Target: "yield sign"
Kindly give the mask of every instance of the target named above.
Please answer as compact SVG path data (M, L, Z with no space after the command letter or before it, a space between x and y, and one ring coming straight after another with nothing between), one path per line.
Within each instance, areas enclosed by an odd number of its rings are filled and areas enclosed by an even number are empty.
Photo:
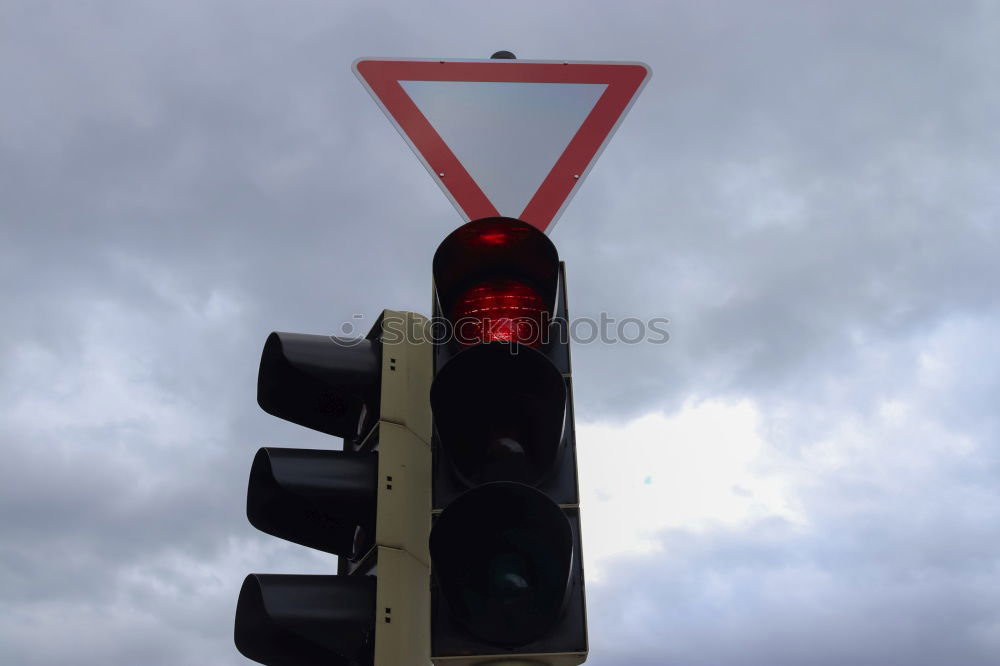
M353 70L466 220L499 215L520 218L548 233L580 185L650 75L646 64L502 60L414 60L363 58L354 62Z

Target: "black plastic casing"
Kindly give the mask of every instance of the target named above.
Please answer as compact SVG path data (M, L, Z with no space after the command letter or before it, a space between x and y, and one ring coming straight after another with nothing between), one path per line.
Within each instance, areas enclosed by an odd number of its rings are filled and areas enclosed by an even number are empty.
M454 433L454 428L440 428L442 419L453 420L462 417L441 412L448 409L440 398L432 403L435 424L432 440L433 470L432 503L435 519L431 534L432 562L431 654L433 659L459 657L473 660L465 663L489 663L493 660L527 655L541 663L546 663L543 655L577 654L582 663L588 650L584 575L580 518L568 311L566 293L565 268L545 235L532 236L522 248L542 258L480 255L463 258L449 243L460 234L462 228L447 238L435 255L433 315L435 322L449 317L458 291L472 280L498 276L526 281L549 299L551 320L539 345L531 353L540 353L559 375L565 385L562 429L557 455L548 472L537 479L510 479L530 485L558 507L570 527L572 555L561 612L548 623L543 634L517 644L496 639L488 640L469 627L468 618L461 617L462 598L454 592L454 573L439 571L441 563L457 567L456 559L433 554L435 550L460 541L462 532L449 524L447 539L435 533L450 505L483 487L455 470L456 463L448 453L450 447L458 447L460 442L443 442L442 431ZM455 340L435 340L434 351L435 378L464 350ZM494 483L502 479L490 478L485 483ZM549 402L550 390L541 399ZM478 388L471 384L468 391L475 392ZM480 529L473 520L469 528Z

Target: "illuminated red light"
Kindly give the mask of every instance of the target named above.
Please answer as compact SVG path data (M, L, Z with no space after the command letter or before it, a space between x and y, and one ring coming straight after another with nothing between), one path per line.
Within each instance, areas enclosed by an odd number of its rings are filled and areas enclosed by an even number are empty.
M454 307L455 336L461 346L493 342L521 343L536 348L541 344L543 325L548 323L544 299L535 289L525 283L506 279L498 279L475 285L460 295Z
M485 244L490 245L502 245L509 241L509 234L501 232L493 231L494 232L483 233L479 235L479 240Z
M463 240L468 247L481 247L485 246L496 247L524 242L530 232L531 227L521 226L503 218L492 221L488 221L466 231Z

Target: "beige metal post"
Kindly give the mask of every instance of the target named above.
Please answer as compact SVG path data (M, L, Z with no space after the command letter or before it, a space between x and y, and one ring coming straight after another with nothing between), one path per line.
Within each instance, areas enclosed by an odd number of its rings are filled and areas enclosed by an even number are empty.
M547 653L543 654L519 654L516 659L500 655L452 656L444 657L436 657L432 662L438 666L577 666L586 660L587 653Z
M432 377L432 346L426 334L429 324L427 318L415 313L385 310L383 314L382 381L379 432L379 478L376 529L376 588L375 666L426 666L430 664L430 562L428 548L431 513L431 418L429 394Z

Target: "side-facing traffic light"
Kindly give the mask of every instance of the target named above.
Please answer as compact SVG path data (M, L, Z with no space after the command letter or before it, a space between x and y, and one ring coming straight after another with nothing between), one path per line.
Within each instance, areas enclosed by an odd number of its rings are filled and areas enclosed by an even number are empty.
M429 657L429 556L427 544L430 522L431 430L428 394L432 370L431 347L423 334L428 320L413 313L385 311L365 340L272 332L264 346L258 379L258 402L265 411L284 419L344 439L342 451L271 448L260 448L252 464L247 497L247 517L256 528L275 536L340 556L337 575L321 576L252 574L244 580L237 606L234 636L238 650L250 659L269 665L380 666L427 662Z
M435 374L430 393L433 420L433 504L435 516L429 543L433 572L431 652L435 664L461 666L530 658L532 664L567 665L582 663L588 655L564 270L550 239L528 223L509 218L486 218L461 226L442 242L434 257Z

